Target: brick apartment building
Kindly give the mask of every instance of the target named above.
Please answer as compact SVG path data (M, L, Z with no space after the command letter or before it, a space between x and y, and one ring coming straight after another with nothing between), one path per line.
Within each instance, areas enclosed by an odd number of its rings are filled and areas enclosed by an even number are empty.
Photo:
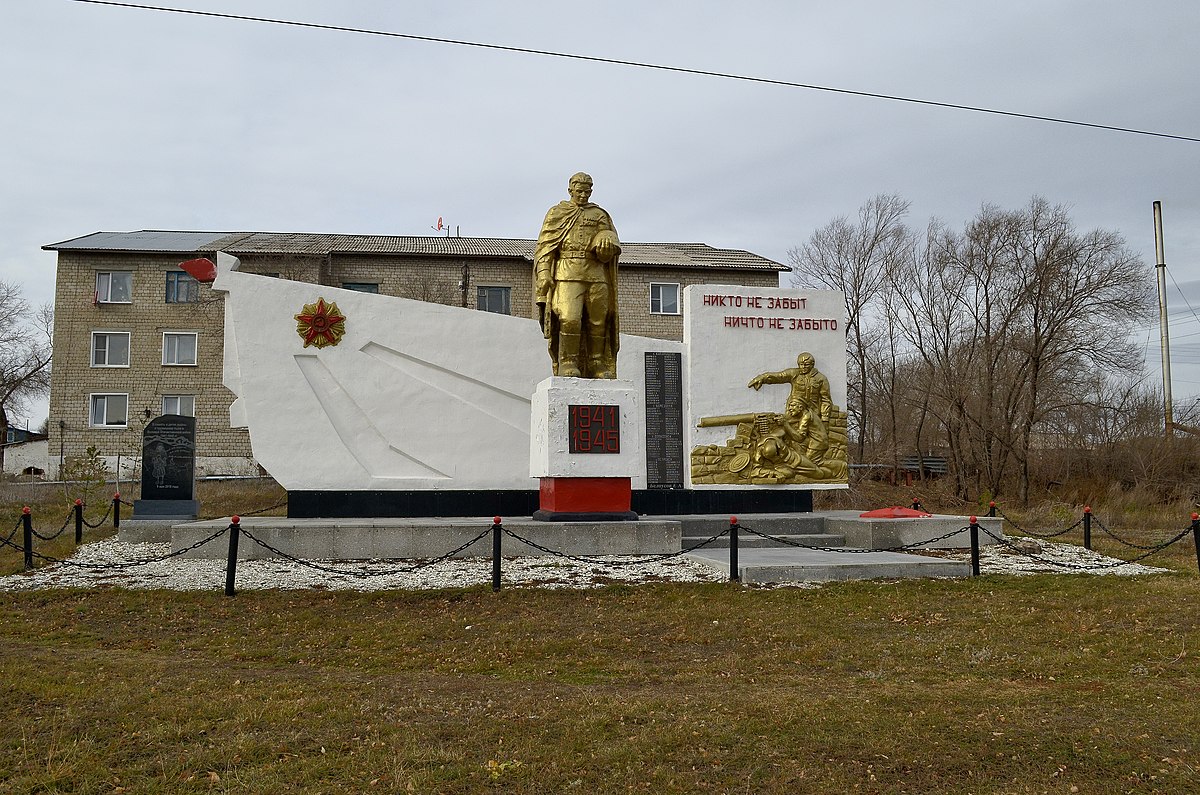
M482 238L377 236L325 234L140 231L96 233L43 247L58 253L48 451L51 473L57 473L62 462L92 447L126 474L139 457L142 429L151 418L172 413L196 416L198 467L201 473L232 474L255 472L247 431L229 426L228 410L234 396L222 385L223 298L179 269L182 261L223 251L239 258L245 271L299 281L531 317L533 240ZM708 283L774 287L786 266L744 251L713 248L702 243L622 243L619 304L622 332L667 339L682 340L681 295L686 285Z

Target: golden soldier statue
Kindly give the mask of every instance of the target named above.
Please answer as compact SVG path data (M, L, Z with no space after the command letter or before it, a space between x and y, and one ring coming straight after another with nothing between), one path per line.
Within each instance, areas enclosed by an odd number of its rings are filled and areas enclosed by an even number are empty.
M620 245L612 219L606 211L589 201L593 184L591 176L581 172L570 177L568 190L571 200L561 202L548 211L539 234L534 255L534 298L548 345L554 374L567 377L616 378L616 361L619 344L619 328L617 308L617 267Z

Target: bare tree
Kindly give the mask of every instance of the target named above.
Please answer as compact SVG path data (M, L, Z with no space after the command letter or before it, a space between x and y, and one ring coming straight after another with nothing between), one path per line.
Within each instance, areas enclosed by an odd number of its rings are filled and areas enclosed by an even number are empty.
M938 420L955 472L956 492L965 497L971 486L998 494L1015 472L1018 495L1023 502L1030 497L1032 456L1046 447L1046 436L1051 427L1103 393L1092 386L1095 373L1126 377L1137 358L1131 349L1129 329L1148 312L1150 278L1118 234L1106 231L1078 233L1065 210L1036 197L1024 208L1010 212L986 205L960 234L932 224L924 253L895 271L891 292L900 308L901 331L923 363L927 380L901 379L911 404L921 403Z
M889 272L898 262L911 253L911 233L903 222L910 204L899 196L880 194L867 201L859 210L857 223L841 216L813 233L807 243L788 251L789 262L793 266L792 285L798 287L838 290L844 294L847 317L848 345L851 368L849 414L858 436L858 460L863 460L869 432L866 409L869 391L867 313L879 300Z
M20 286L0 280L0 444L7 436L11 413L21 410L29 399L46 393L49 387L53 314L51 305L44 305L35 312L23 298ZM4 448L0 445L0 471L4 463Z

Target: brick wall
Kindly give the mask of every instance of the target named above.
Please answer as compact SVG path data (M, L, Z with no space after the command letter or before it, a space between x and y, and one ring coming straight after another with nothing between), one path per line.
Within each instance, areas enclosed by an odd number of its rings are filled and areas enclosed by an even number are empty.
M197 303L169 304L165 302L166 272L179 270L178 264L193 255L179 255L59 252L55 302L55 342L50 401L49 444L53 471L57 471L60 451L64 458L82 455L93 444L103 456L127 459L140 456L141 434L147 421L161 414L163 395L194 395L197 424L197 457L251 457L247 431L229 428L228 411L234 395L221 384L223 345L223 300L201 284ZM96 331L130 332L129 367L92 368L92 335ZM128 426L124 428L90 428L90 395L94 393L128 393ZM94 304L97 271L132 271L132 302L128 304ZM197 332L197 366L162 365L163 333L168 331Z

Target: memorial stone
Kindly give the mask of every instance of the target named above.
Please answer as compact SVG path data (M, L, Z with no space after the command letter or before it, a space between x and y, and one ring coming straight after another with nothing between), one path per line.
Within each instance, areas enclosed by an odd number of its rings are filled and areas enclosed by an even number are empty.
M194 498L195 458L195 418L176 415L165 415L148 422L143 434L141 499L134 502L134 518L195 518L198 514L198 503Z

